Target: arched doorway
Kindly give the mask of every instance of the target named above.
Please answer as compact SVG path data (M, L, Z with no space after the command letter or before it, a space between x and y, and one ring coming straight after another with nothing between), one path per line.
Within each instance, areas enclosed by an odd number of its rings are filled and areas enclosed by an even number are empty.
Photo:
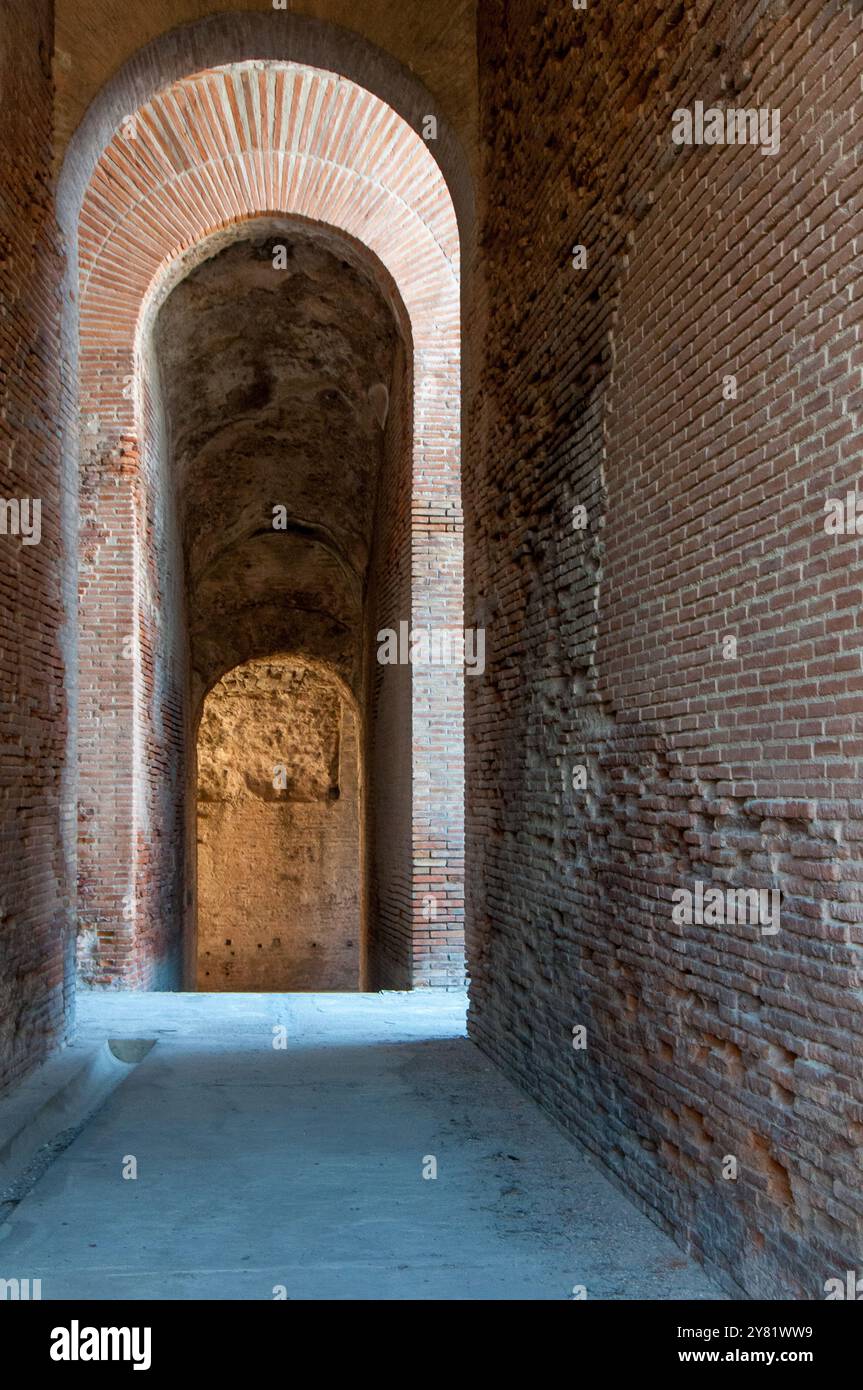
M180 798L192 795L190 737L199 674L188 663L188 583L162 403L155 387L153 326L160 303L212 239L230 240L244 221L282 216L310 219L371 254L394 313L406 322L404 411L392 413L385 383L368 401L405 468L392 471L377 500L373 566L362 582L362 653L340 673L367 698L369 982L374 988L461 984L464 972L462 668L377 666L374 634L405 625L459 631L463 626L459 465L459 342L458 233L449 192L424 142L392 109L343 77L289 63L254 61L186 77L127 116L94 166L80 218L82 470L81 775L81 957L88 982L172 989L193 979L194 879L188 842L179 850ZM109 664L104 659L105 616L123 651ZM270 639L232 653L232 662L274 651ZM308 652L306 641L279 640L275 648ZM262 519L244 515L239 524L254 533ZM338 634L318 633L324 648L338 646ZM312 647L311 655L332 660L333 650ZM330 537L309 538L325 550ZM345 568L335 545L334 569Z
M329 670L294 656L255 659L227 673L207 692L197 738L197 988L206 991L349 991L359 989L363 980L362 799L360 728L357 712L348 691Z

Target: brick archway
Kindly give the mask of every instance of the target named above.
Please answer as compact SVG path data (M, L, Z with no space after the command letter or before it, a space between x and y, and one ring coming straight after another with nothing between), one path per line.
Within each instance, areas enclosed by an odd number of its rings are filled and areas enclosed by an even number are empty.
M153 563L151 491L160 443L142 371L142 343L155 301L196 247L245 221L266 216L300 217L329 227L369 249L396 288L410 326L413 418L410 501L404 521L409 557L409 605L398 612L417 626L462 626L459 424L459 238L452 198L427 145L402 117L372 92L329 71L268 59L197 72L160 91L125 117L94 165L79 218L81 473L80 909L91 981L168 988L181 977L177 959L159 961L159 923L167 911L163 887L151 867L166 846L158 847L160 802L146 779L145 767L161 763L188 717L176 692L167 689L159 671L159 608L165 583ZM373 983L394 986L460 982L463 969L463 771L460 674L452 670L414 670L411 694L411 861L393 876L381 907L387 944ZM438 901L433 922L423 908L430 890ZM448 751L441 747L441 727L450 733Z

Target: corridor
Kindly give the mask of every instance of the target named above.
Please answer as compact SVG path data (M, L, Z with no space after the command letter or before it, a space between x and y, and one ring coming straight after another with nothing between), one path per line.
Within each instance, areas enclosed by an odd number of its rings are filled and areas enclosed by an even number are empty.
M322 995L141 994L85 995L79 1000L79 1045L98 1047L106 1037L156 1039L154 1047L0 1226L0 1266L41 1278L44 1299L567 1300L579 1284L589 1299L716 1299L726 1295L599 1172L598 1168L465 1038L463 994L415 993ZM129 1157L137 1159L137 1178L123 1178Z
M863 1300L863 301L863 0L151 0L0 0L0 1297L174 1301L279 1299Z

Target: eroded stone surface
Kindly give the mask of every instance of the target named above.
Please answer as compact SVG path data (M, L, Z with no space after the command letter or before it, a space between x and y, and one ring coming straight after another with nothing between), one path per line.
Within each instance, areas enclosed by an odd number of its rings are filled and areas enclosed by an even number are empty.
M203 990L353 990L359 986L361 915L359 886L359 787L356 719L347 698L331 675L288 658L252 662L227 674L207 695L198 735L198 985Z

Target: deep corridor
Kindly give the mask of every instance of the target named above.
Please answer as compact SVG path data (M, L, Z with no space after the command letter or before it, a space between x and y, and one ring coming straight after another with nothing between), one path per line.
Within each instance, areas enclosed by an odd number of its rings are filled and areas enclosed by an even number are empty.
M283 1283L289 1296L565 1298L707 1297L822 1300L833 1281L863 1291L863 483L863 156L863 0L289 0L0 0L0 1207L0 1279L44 1277L46 1292L252 1297Z

